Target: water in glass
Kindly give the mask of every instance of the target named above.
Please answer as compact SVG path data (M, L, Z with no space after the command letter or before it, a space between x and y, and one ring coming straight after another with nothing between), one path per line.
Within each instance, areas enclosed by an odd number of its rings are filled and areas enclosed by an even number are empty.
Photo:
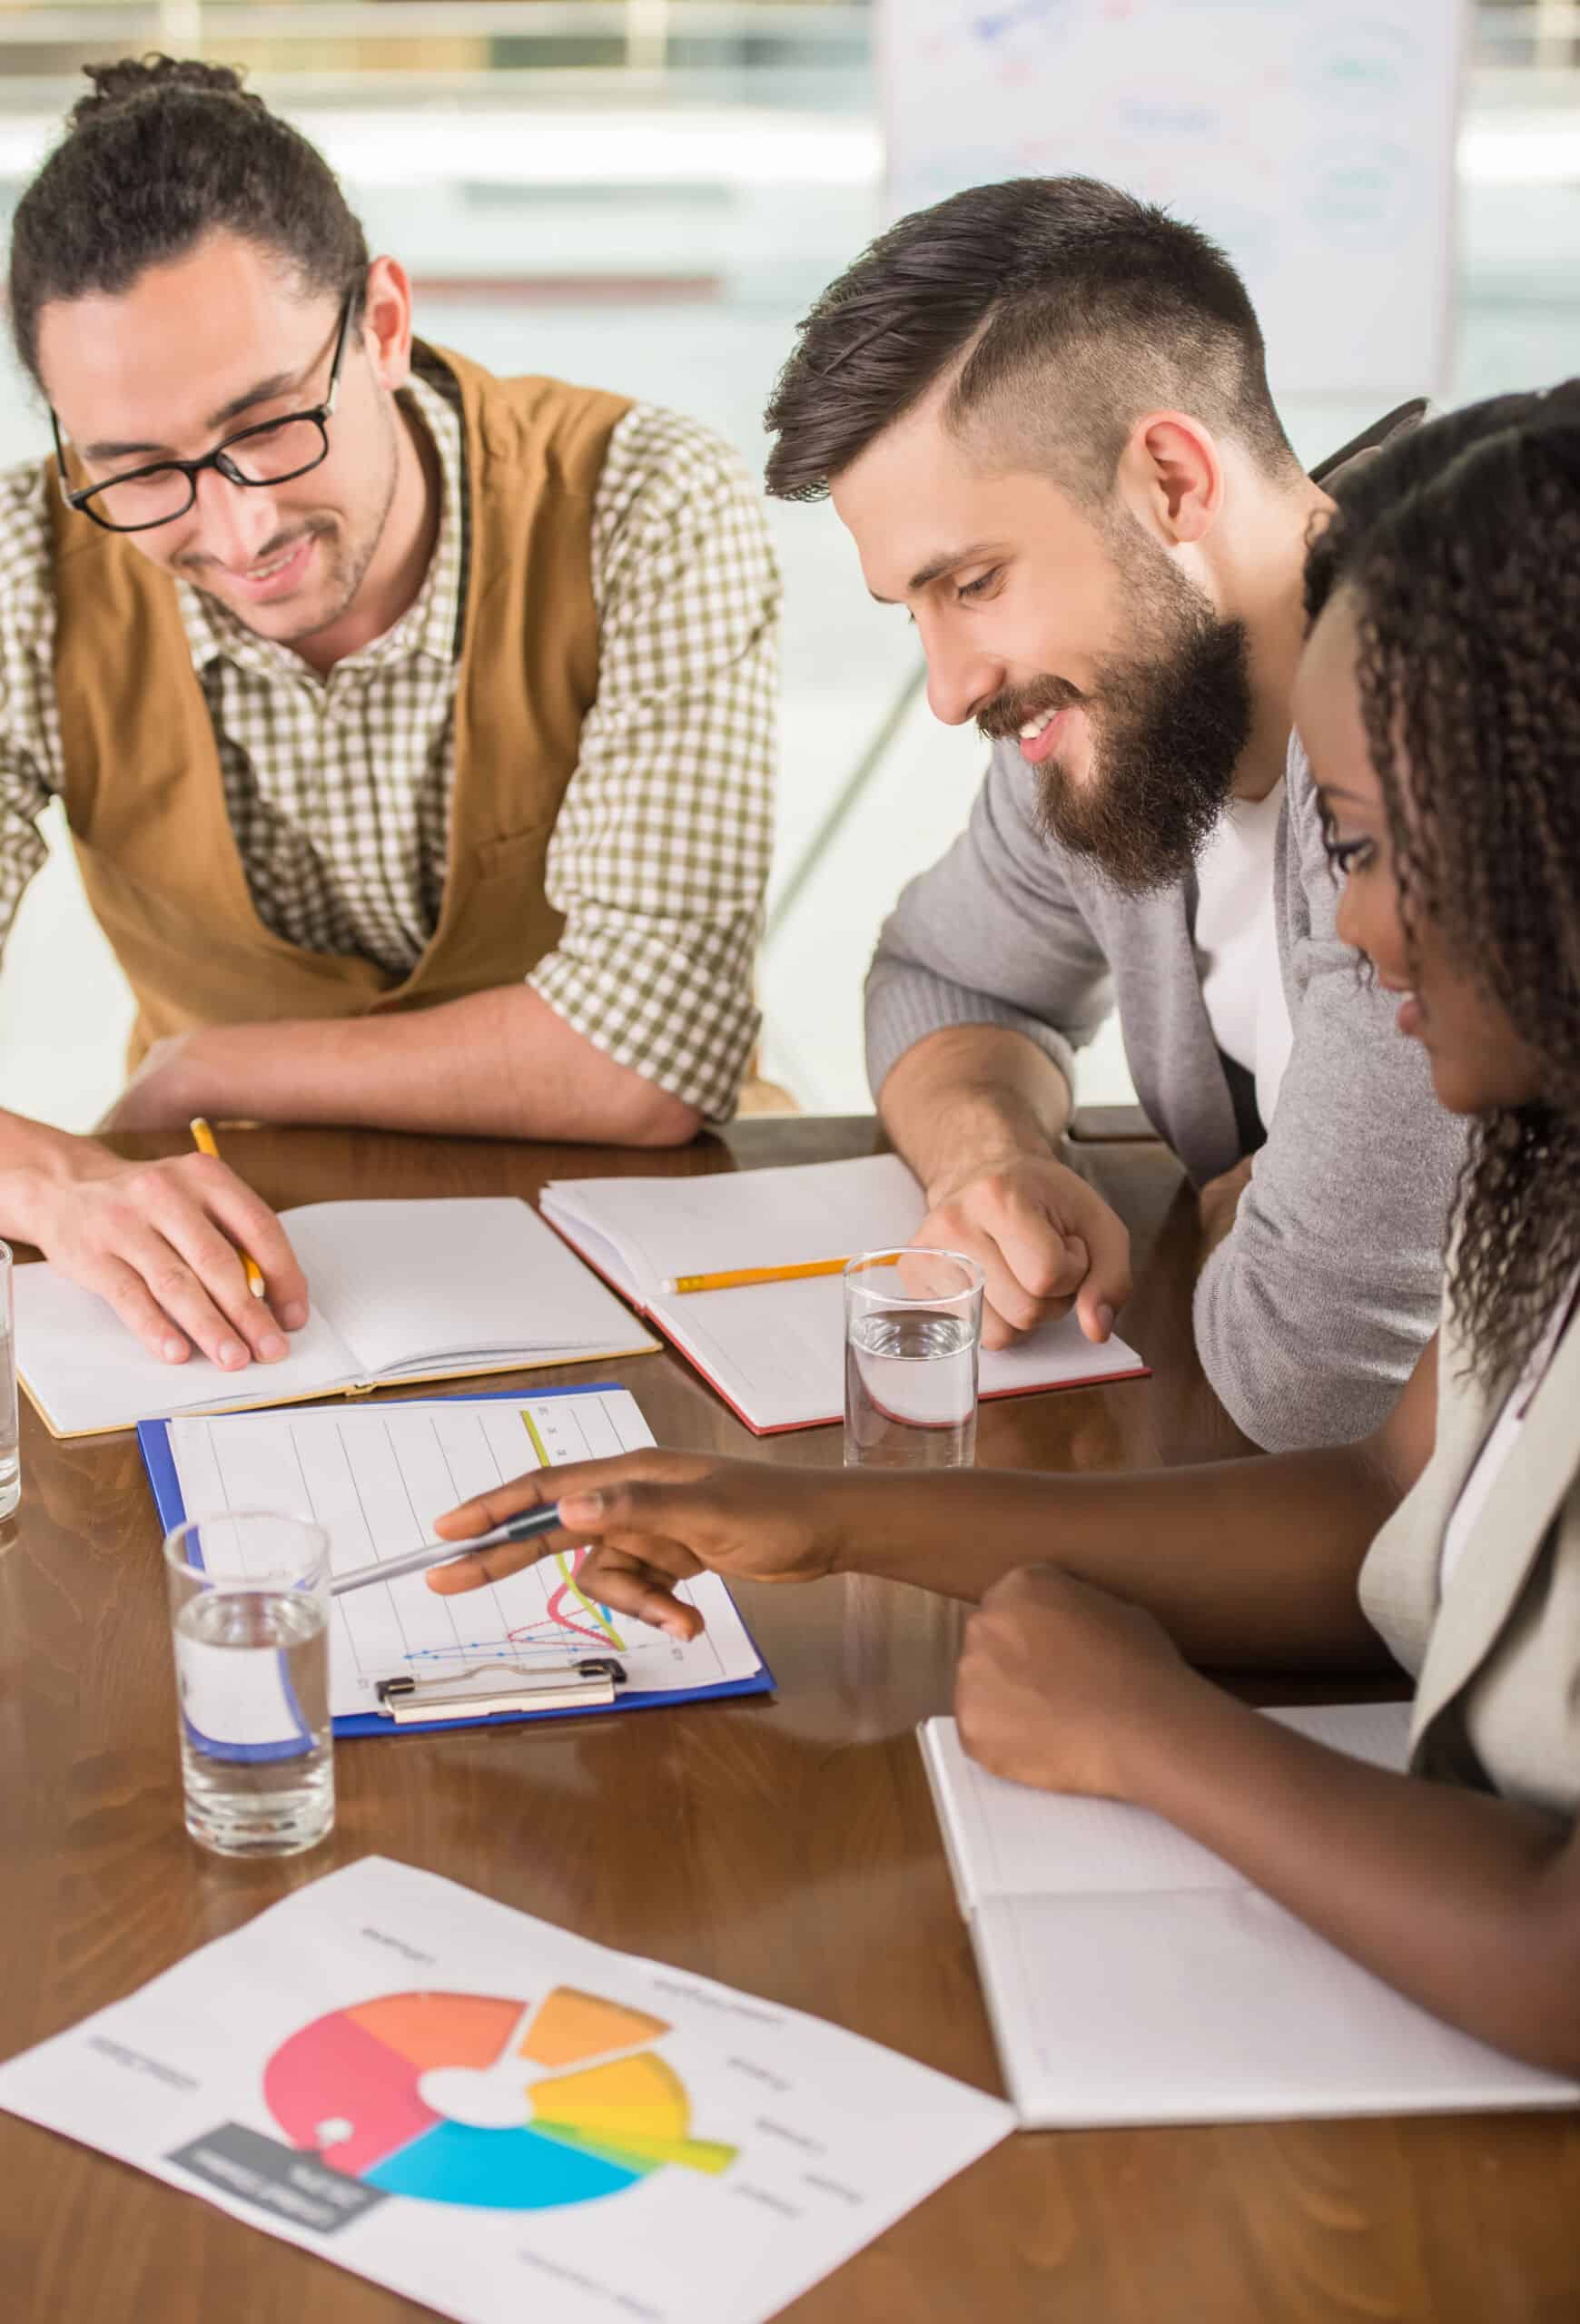
M223 1589L195 1595L179 1609L174 1624L186 1827L193 1839L222 1855L282 1855L311 1846L331 1828L334 1807L332 1746L328 1702L328 1617L321 1597L290 1590Z
M917 1307L902 1310L878 1308L852 1317L846 1341L846 1407L844 1456L846 1464L912 1468L948 1468L969 1465L974 1458L978 1374L977 1332L969 1317Z

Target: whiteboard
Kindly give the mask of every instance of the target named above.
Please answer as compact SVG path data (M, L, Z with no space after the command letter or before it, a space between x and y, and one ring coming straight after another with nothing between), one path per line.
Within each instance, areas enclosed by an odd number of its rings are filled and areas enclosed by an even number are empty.
M1170 208L1219 240L1243 273L1264 329L1273 392L1396 397L1441 388L1447 373L1452 275L1454 152L1464 14L1458 0L1375 0L1363 9L1340 0L883 0L880 54L891 215L897 216L973 184L1022 175L1090 173Z

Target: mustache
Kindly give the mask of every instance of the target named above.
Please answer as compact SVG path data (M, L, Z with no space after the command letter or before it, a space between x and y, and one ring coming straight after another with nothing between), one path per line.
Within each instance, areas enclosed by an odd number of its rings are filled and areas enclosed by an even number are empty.
M1043 715L1086 703L1090 698L1069 681L1050 675L1022 688L1009 690L994 697L976 716L978 730L985 739L995 741L1018 735L1021 726Z
M328 534L333 529L333 518L314 519L272 537L249 562L253 566L267 564L305 540ZM173 561L175 569L195 573L216 566L225 570L221 560L202 552L186 552Z

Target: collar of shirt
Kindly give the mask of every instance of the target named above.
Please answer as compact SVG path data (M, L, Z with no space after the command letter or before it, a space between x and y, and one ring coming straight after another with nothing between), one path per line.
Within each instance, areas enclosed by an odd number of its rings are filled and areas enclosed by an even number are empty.
M462 425L459 412L434 387L413 372L399 399L430 437L439 458L441 482L439 525L433 555L417 598L388 632L335 665L331 675L373 670L423 656L449 666L456 660L464 552ZM257 635L217 600L182 580L176 587L193 667L201 671L221 659L272 681L322 686L326 681L289 647Z

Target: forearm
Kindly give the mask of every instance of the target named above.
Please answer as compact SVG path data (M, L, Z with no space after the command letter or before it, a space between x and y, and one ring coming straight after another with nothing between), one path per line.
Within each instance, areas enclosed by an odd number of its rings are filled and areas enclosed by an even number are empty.
M904 1052L884 1080L878 1107L886 1131L934 1203L950 1183L1022 1155L1055 1155L1071 1114L1071 1092L1063 1073L1027 1037L1001 1026L971 1025L935 1031Z
M1191 1661L1220 1667L1370 1667L1387 1659L1357 1602L1357 1579L1368 1545L1400 1498L1400 1482L1364 1446L1130 1475L1088 1476L964 1471L911 1479L849 1472L829 1487L840 1502L835 1531L840 1566L975 1601L1009 1572L1042 1559L1152 1612Z
M1580 2074L1580 1896L1572 1829L1559 1819L1487 1796L1386 1772L1327 1749L1202 1684L1134 1743L1139 1758L1124 1796L1161 1814L1226 1859L1331 1942L1432 2011L1495 2045L1562 2073Z
M377 1127L417 1132L658 1145L683 1143L700 1125L696 1111L597 1049L527 986L491 990L425 1010L324 1021L307 1020L204 1029L184 1044L166 1103L176 1113L203 1111L216 1118Z

